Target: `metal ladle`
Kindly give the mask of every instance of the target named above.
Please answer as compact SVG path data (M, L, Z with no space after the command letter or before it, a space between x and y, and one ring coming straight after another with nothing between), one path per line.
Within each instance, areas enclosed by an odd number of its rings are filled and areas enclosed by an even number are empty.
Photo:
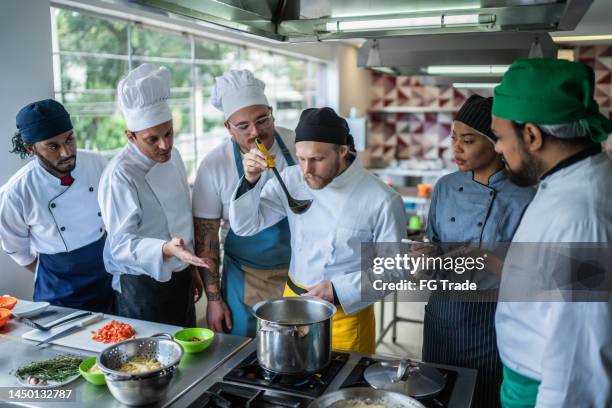
M255 142L259 150L266 155L266 158L268 167L272 169L275 175L287 198L289 207L293 213L297 214L301 214L307 211L312 204L312 200L298 200L292 197L288 191L288 190L276 167L274 159L270 154L259 138L257 138Z

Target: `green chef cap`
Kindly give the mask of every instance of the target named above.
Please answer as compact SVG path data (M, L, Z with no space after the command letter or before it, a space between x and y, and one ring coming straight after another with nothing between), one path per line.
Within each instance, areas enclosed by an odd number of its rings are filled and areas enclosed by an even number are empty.
M590 67L581 63L552 59L518 59L511 65L500 83L494 90L492 114L499 117L518 122L529 122L541 125L556 125L579 121L583 125L591 139L596 142L603 142L612 131L612 122L600 113L598 104L594 99L594 72Z

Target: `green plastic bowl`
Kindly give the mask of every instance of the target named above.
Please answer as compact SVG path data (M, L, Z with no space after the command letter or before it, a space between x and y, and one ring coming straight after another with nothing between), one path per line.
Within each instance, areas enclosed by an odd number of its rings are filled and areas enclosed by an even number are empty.
M188 328L177 331L174 335L174 338L183 348L186 353L197 353L206 349L212 342L214 338L214 333L212 330L204 328ZM202 341L187 341L194 337L202 339Z
M106 383L105 378L103 373L93 373L87 372L91 367L96 364L96 357L92 357L85 360L79 365L79 371L82 376L89 382L95 385L105 385Z

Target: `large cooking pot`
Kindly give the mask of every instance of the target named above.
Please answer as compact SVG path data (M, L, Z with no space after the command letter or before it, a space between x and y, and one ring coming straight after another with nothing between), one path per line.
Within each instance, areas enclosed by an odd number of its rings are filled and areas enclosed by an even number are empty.
M331 361L332 316L337 312L335 306L328 302L318 298L306 296L301 296L261 301L253 307L253 313L257 320L257 356L259 364L265 369L279 374L305 374L314 373L326 367Z

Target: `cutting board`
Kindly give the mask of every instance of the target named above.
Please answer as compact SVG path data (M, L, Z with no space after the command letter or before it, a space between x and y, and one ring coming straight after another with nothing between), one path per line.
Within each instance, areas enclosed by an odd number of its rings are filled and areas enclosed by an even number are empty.
M100 352L114 343L104 343L93 341L91 332L97 330L112 321L113 319L121 322L130 324L134 329L136 338L149 337L154 334L161 333L168 333L172 335L182 327L116 316L110 315L104 315L104 319L94 324L90 325L79 331L52 341L51 344L96 352ZM79 322L77 319L76 321L61 325L45 332L36 329L27 332L22 335L22 339L37 341L42 341L51 336Z

